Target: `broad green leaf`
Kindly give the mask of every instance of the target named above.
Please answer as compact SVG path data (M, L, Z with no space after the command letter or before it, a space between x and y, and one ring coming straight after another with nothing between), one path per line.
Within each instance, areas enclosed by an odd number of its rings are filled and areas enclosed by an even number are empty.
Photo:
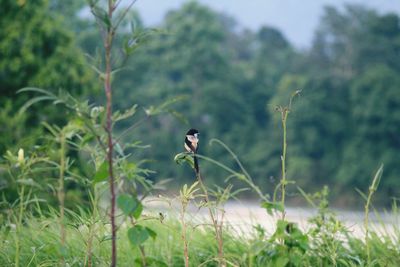
M138 246L144 243L150 236L149 231L144 227L140 225L135 225L135 226L129 229L128 232L128 238L130 242L133 246Z
M100 166L95 174L93 178L93 183L96 183L104 181L109 177L108 166L108 165L107 161L104 161Z
M137 208L132 212L132 216L136 219L138 219L140 216L143 210L143 206L139 201L139 204Z
M157 237L157 233L150 228L149 227L145 227L148 232L150 236L153 240Z
M285 256L281 256L277 258L276 258L275 262L273 266L279 267L283 267L288 266L286 265L290 262L289 258L288 258Z
M120 194L117 199L117 203L118 207L122 210L125 215L135 217L136 219L140 217L143 207L139 200L138 199L127 194Z

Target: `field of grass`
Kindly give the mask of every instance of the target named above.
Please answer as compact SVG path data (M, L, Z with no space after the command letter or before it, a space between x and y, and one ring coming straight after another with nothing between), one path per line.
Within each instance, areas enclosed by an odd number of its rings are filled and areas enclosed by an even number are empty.
M301 230L294 224L276 218L273 233L266 231L260 224L248 225L243 231L231 226L227 220L223 229L223 247L224 253L222 266L397 266L400 258L400 233L395 224L398 216L393 215L394 232L385 232L369 231L370 260L368 260L365 238L353 235L329 210L319 210L318 214L309 219L307 231ZM2 225L0 232L0 266L15 266L16 238L20 239L19 266L110 266L110 227L106 217L96 216L83 211L78 212L66 211L66 238L64 247L60 242L60 228L59 215L54 211L43 212L36 208L34 216L25 214L17 235L17 224ZM159 215L156 209L144 210L141 225L150 227L157 235L149 238L140 246L135 246L130 243L128 236L128 222L120 223L117 242L118 252L118 266L185 266L182 230L182 223L179 217L180 211L174 207L164 212L165 219L156 219ZM189 266L219 266L218 247L213 228L208 220L202 221L195 217L192 212L187 212L186 233L189 261Z

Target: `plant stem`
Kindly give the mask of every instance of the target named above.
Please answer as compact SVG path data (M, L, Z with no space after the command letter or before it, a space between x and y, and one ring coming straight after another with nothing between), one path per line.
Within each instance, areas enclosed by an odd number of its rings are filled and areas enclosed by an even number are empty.
M373 195L376 191L380 182L383 170L383 166L382 163L380 167L376 172L374 177L372 183L369 188L369 192L366 200L365 209L364 225L365 229L365 241L367 253L367 266L369 266L371 262L370 248L369 241L369 207L371 203L371 200Z
M20 249L20 241L19 237L22 221L23 214L24 208L24 200L25 186L22 182L21 189L21 190L19 194L19 212L17 220L16 229L16 237L15 241L16 245L15 260L15 266L18 267L19 267Z
M117 231L115 221L115 201L116 197L115 192L115 179L113 171L113 150L112 127L112 98L111 75L111 52L114 33L113 29L111 26L107 28L107 33L104 41L105 55L105 64L106 64L104 85L105 89L106 99L106 122L107 140L108 146L107 155L109 174L109 181L111 200L111 210L110 214L112 241L111 267L115 267L117 264L117 260L116 237ZM108 3L108 17L109 21L112 21L113 12L114 8L113 1L109 0Z
M147 267L146 255L145 250L143 245L141 245L140 244L139 249L141 255L142 263L142 267Z
M93 241L94 233L93 235L94 229L92 228L94 228L93 224L92 224L89 229L89 237L87 242L87 246L85 258L85 266L91 267L92 265L92 249ZM86 264L87 261L87 266Z
M98 216L98 194L95 186L93 190L93 195L92 195L89 190L89 194L93 208L93 211L91 220L89 228L89 236L87 241L87 245L85 258L84 265L85 266L91 267L92 265L92 259L93 241L96 231L96 223Z
M283 136L283 142L282 147L283 145L283 150L281 158L282 168L281 191L281 201L283 209L282 214L282 220L284 220L285 216L285 208L284 210L285 204L285 196L286 182L287 184L286 177L286 160L287 142L286 138L287 138L286 128L286 124L287 118L289 111L288 109L284 108L281 114L282 114L282 118Z
M369 240L368 235L369 237L369 208L371 196L371 191L368 196L367 203L366 201L365 208L365 216L364 220L365 234L365 240L367 255L367 265L369 265L370 261L370 253Z
M186 233L186 225L185 216L187 204L186 203L182 203L181 215L182 231L182 235L181 235L184 245L184 255L185 267L189 267L189 262L188 245Z
M59 177L59 181L58 196L60 212L59 222L60 226L60 237L61 247L63 248L65 244L65 236L64 215L65 199L64 184L65 162L65 150L66 142L64 133L61 130L60 135L60 158ZM63 266L64 264L64 257L62 254L61 258L61 262Z
M219 266L225 267L226 265L224 258L223 244L222 229L223 224L222 219L220 225L218 225L218 223L215 217L211 207L210 204L209 197L207 189L202 180L199 169L197 172L196 170L196 176L202 189L204 193L208 208L210 217L212 221L214 227L216 240L218 244L218 258Z

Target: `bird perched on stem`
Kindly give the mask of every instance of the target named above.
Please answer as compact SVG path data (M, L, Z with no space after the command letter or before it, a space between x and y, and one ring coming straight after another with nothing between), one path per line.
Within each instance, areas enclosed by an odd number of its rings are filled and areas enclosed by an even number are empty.
M195 154L196 154L198 150L199 134L198 130L194 129L190 129L186 134L184 145L185 149L189 152L193 153L194 165L196 173L197 175L199 172L199 167L197 158Z

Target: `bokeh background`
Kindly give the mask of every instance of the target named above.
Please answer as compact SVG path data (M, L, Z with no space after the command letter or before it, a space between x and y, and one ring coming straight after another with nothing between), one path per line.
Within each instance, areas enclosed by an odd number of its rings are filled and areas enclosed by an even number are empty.
M131 150L136 159L148 159L146 167L154 171L149 178L154 180L173 179L166 188L172 193L177 191L177 186L194 180L191 169L175 165L174 155L182 151L184 135L188 128L195 127L202 133L200 153L220 161L233 168L237 168L231 156L217 145L209 145L209 139L218 138L228 145L239 157L248 171L265 192L272 192L280 177L280 162L282 135L280 116L275 110L276 105L286 105L291 94L298 89L302 90L301 96L294 100L288 123L288 178L297 182L288 188L291 202L296 204L300 200L296 185L308 192L319 191L325 184L330 187L332 204L343 207L359 207L362 200L354 188L366 191L375 171L382 162L385 170L376 197L377 205L389 205L400 193L400 3L395 1L243 1L142 1L136 3L135 8L129 15L136 23L123 25L114 47L121 47L132 28L154 28L158 31L143 44L114 77L114 109L125 109L137 103L141 108L156 105L180 95L187 97L173 106L176 116L164 115L153 118L127 136L125 141L150 146ZM17 93L18 89L29 86L43 88L54 92L63 89L80 98L99 105L104 103L103 88L98 76L88 63L96 61L102 45L97 27L84 1L38 0L1 0L0 13L0 155L9 150L15 153L21 147L28 150L41 143L46 132L41 121L63 125L70 115L50 103L43 102L22 113L18 110L31 96ZM205 178L209 184L223 184L227 173L205 162L200 162ZM118 132L135 122L135 118L115 127ZM69 191L80 191L79 186L68 183ZM72 151L70 156L80 163L80 154ZM7 192L7 184L0 182L1 190ZM251 193L244 192L241 197L252 198ZM236 187L244 186L238 181L232 181Z

